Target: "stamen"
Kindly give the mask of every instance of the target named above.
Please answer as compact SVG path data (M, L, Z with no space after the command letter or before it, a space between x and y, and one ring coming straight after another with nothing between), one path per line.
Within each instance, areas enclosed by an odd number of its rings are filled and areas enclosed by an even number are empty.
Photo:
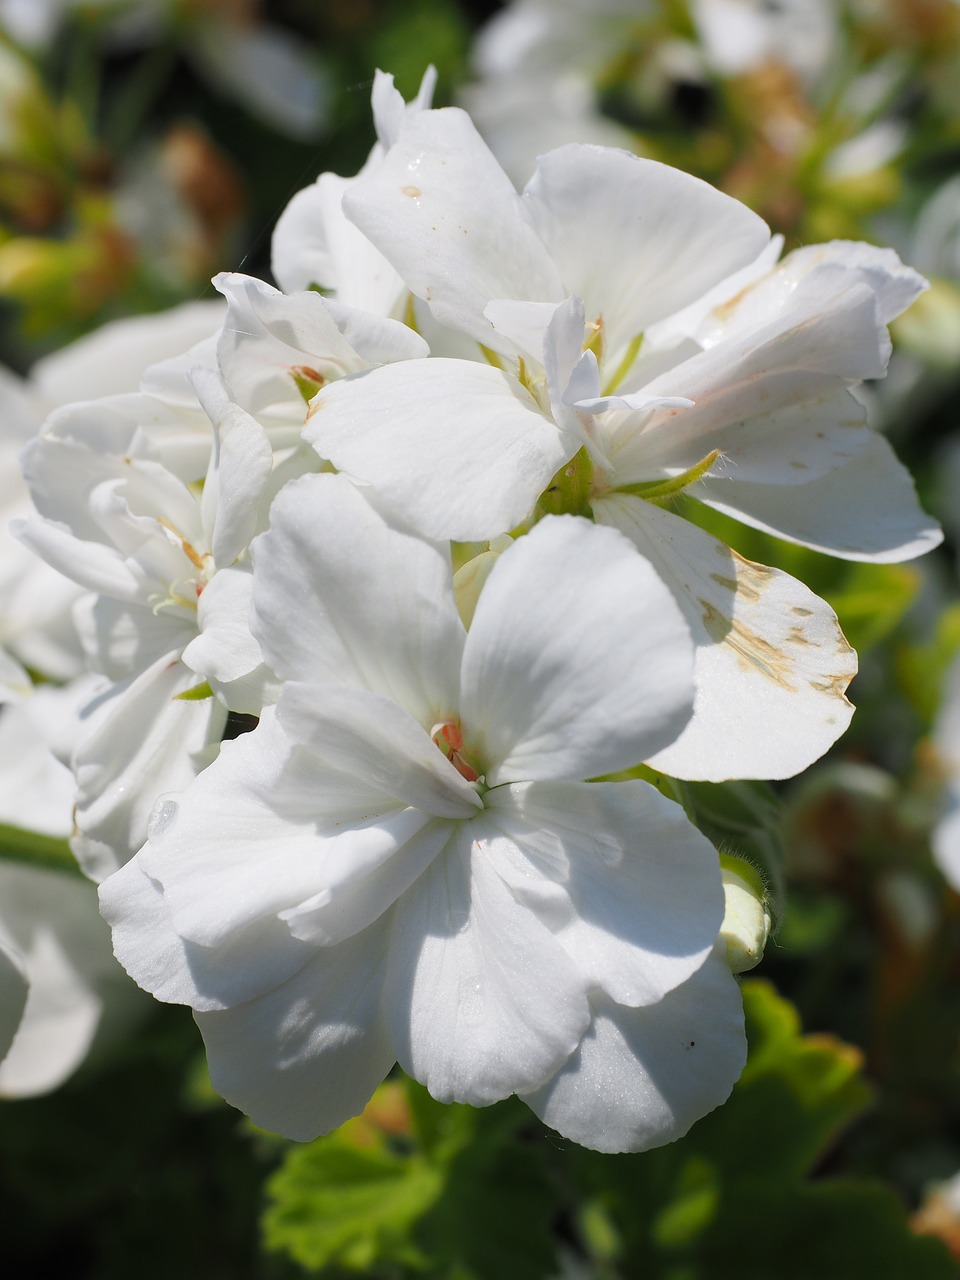
M467 782L483 782L483 776L459 754L464 744L460 726L454 721L443 721L434 725L431 730L431 737L450 762Z

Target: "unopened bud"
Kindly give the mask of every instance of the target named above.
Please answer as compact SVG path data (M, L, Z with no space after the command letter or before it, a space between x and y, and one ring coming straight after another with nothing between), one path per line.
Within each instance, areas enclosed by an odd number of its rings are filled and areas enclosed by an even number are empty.
M483 586L499 556L511 545L513 540L507 535L500 535L488 543L488 550L481 552L468 561L455 573L453 581L456 605L464 626L469 628Z
M765 889L759 875L753 866L741 858L721 854L721 871L725 897L725 913L719 935L725 941L727 963L733 973L745 972L755 967L761 959L771 930L771 916L767 906Z

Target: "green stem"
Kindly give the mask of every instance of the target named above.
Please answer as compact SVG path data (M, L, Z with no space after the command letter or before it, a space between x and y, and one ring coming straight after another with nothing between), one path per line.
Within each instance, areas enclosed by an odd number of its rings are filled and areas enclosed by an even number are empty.
M82 875L67 840L0 823L0 861L18 862L78 876Z

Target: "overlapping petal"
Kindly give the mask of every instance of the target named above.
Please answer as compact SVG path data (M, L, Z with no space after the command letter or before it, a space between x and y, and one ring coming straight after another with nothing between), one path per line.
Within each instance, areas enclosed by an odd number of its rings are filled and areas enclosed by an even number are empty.
M488 785L534 778L578 780L637 764L678 736L690 713L692 655L686 626L662 582L622 537L575 517L545 519L497 560L481 594L464 649L461 710L463 722L484 763Z
M515 378L498 368L460 360L434 359L402 362L329 385L311 403L312 414L305 433L320 455L376 490L380 502L427 537L468 541L496 536L521 523L552 476L577 451L578 438L560 430Z
M393 917L386 963L385 1012L399 1062L439 1099L484 1105L542 1082L569 1057L590 1020L585 980L548 930L516 900L481 851L485 824L482 819L460 826L449 854L434 863Z
M270 666L283 678L366 688L393 698L427 728L456 704L464 633L449 587L449 555L440 548L396 529L388 531L380 514L344 476L306 476L289 485L273 503L270 531L255 542L254 628Z
M385 937L373 928L338 946L318 954L285 983L263 997L222 1011L197 1013L196 1020L203 1034L213 1086L230 1102L248 1113L258 1125L306 1142L361 1111L396 1059L381 1010Z
M615 494L594 506L597 519L621 530L668 583L692 633L696 651L696 698L692 720L680 736L651 758L651 763L674 776L716 781L738 777L791 777L823 754L845 729L854 710L843 693L857 669L856 655L843 638L834 612L805 586L785 573L748 562L690 523L639 498Z
M491 824L504 838L491 840L483 850L520 901L544 922L589 981L619 1003L634 1006L653 1004L698 969L713 946L724 910L715 848L689 822L681 809L642 781L600 784L534 782L498 788L487 796Z
M711 956L691 978L656 1004L632 1010L598 998L590 1028L574 1056L545 1086L524 1095L524 1101L551 1127L572 1140L603 1152L641 1151L681 1138L696 1120L725 1101L744 1066L746 1051L740 990L721 957Z
M719 281L748 263L759 254L771 235L765 223L741 203L680 170L612 148L569 144L540 157L535 173L523 192L523 208L557 267L566 292L581 296L588 319L602 317L609 343L615 350L661 319L686 306Z

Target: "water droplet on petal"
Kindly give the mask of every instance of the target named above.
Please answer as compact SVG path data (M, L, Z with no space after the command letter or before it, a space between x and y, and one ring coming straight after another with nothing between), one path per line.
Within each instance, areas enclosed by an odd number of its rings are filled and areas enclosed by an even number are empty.
M157 840L166 833L175 822L179 812L179 806L176 801L168 799L160 799L155 804L148 818L147 825L147 837L151 840Z

